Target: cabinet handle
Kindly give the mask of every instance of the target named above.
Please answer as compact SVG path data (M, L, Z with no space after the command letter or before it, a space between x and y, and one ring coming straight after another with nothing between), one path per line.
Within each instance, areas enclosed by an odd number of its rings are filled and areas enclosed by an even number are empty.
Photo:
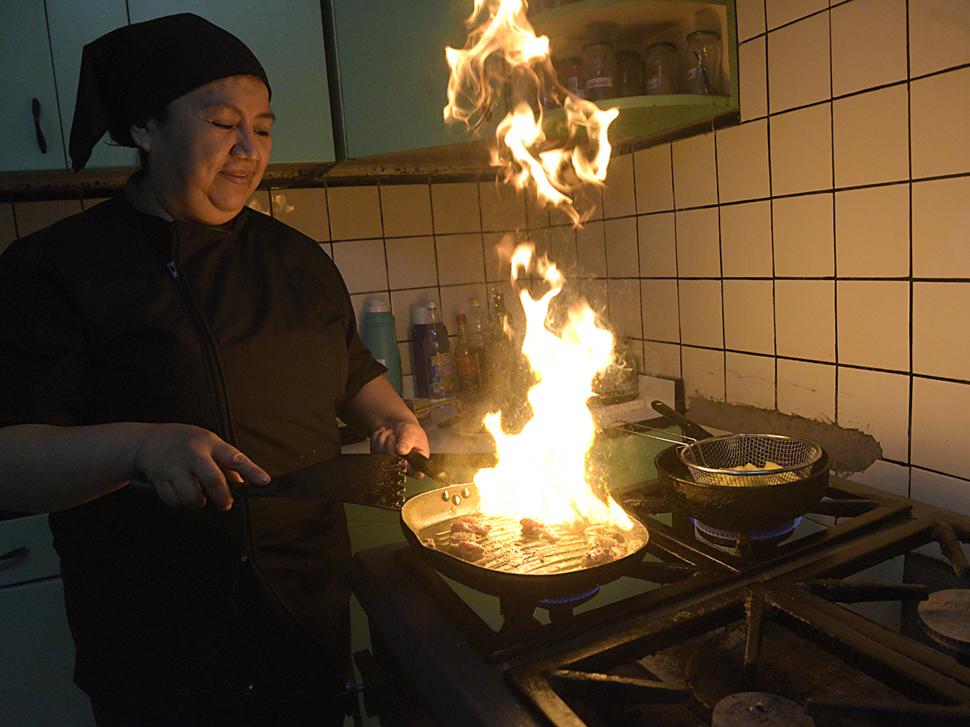
M14 561L23 558L29 553L29 549L25 546L19 546L7 552L0 554L0 563L6 564L7 561Z
M40 121L41 107L39 99L35 97L32 100L32 109L35 133L39 147L42 153L46 154L48 149L46 140L40 125Z

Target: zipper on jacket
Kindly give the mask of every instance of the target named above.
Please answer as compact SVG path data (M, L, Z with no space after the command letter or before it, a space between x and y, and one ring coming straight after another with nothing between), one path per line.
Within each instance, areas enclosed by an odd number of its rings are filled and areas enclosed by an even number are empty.
M166 266L186 309L188 310L205 354L204 358L208 374L208 378L217 407L223 438L231 442L235 440L231 420L228 411L228 397L215 343L203 316L196 303L187 284L179 273L179 241L177 227L173 226L171 234L171 256ZM237 506L242 505L242 550L239 560L246 562L251 559L254 549L250 525L249 503L243 498Z

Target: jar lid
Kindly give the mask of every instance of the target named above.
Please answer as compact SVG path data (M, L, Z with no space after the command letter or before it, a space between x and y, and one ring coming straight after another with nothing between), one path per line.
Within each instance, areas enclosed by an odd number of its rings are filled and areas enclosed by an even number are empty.
M645 50L649 51L652 49L662 49L676 51L677 47L675 43L667 41L659 42L652 43L646 46Z
M689 40L693 37L701 37L708 36L720 39L720 35L718 31L707 29L702 29L700 30L696 30L692 32L687 34L686 38Z
M612 49L613 45L612 41L605 39L595 39L587 42L582 46L584 51L591 47L598 46L606 46Z
M374 297L367 300L365 310L369 313L390 312L390 307L387 301L378 297Z

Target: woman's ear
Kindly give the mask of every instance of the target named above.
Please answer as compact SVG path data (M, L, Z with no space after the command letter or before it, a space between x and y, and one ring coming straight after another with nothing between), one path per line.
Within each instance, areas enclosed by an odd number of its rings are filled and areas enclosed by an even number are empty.
M139 148L146 153L151 153L151 134L147 126L140 126L133 124L129 130L132 139Z

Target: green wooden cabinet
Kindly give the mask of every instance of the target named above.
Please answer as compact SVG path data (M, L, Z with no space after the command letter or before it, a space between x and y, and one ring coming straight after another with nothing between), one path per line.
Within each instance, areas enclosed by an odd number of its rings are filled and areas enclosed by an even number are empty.
M64 146L46 23L44 0L20 0L0 4L0 84L4 99L0 107L0 122L6 133L6 143L0 146L0 171L42 170L63 169L65 165ZM41 150L37 138L32 110L32 101L35 97L39 103L39 126L47 145L46 153Z
M131 24L178 12L193 12L234 33L250 47L266 69L273 90L272 104L276 117L272 163L329 162L335 159L320 0L276 0L272 2L249 0L127 0Z
M76 0L46 0L47 19L59 105L61 112L61 126L65 146L69 143L78 83L82 50L85 44L116 28L128 24L127 11L124 0L87 0L80 11ZM133 149L114 145L107 135L93 149L86 168L130 167L136 165L136 155ZM69 153L65 164L70 167Z
M463 22L472 9L472 3L453 0L422 0L418 2L402 2L398 0L329 0L325 5L330 16L340 93L339 106L345 157L355 158L462 142L470 138L463 129L445 125L442 117L449 71L445 58L445 45L463 47L466 33Z

